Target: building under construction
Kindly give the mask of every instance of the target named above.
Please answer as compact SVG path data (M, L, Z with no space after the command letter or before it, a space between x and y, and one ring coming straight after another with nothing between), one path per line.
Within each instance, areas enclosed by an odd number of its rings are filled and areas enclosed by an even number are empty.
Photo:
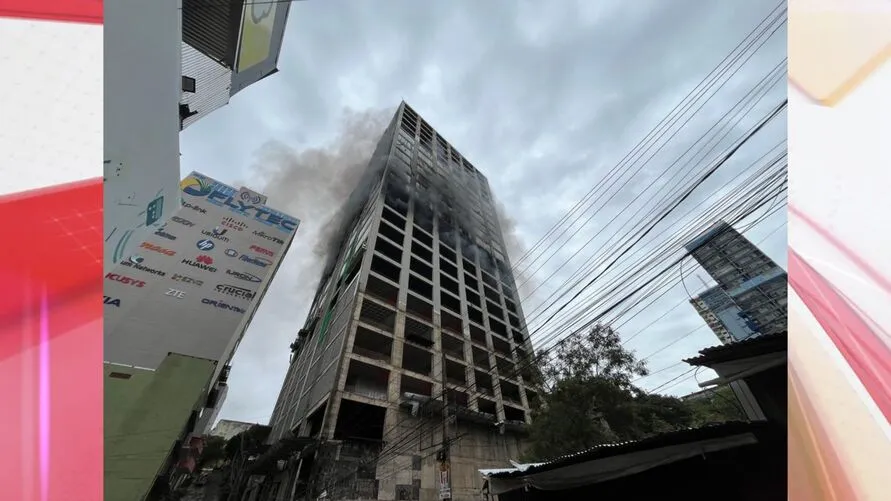
M479 499L482 484L478 469L505 466L510 459L518 459L535 397L532 351L487 178L403 102L376 147L363 179L345 206L338 232L328 248L328 260L305 325L291 347L291 363L271 419L269 447L245 472L252 479L250 500L287 500L306 492L329 499Z

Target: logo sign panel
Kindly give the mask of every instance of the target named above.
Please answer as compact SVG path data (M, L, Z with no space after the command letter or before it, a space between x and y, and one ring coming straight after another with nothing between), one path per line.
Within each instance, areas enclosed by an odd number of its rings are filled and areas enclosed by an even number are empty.
M247 228L247 224L232 217L225 217L221 222L221 226L230 229L240 232Z
M251 251L270 257L274 257L274 253L272 251L262 247L255 245L251 245L250 248Z
M190 259L183 259L181 263L195 268L210 272L216 272L217 268L212 265L214 261L210 256L206 255L198 255L194 260Z
M153 244L149 242L142 242L139 247L150 251L159 253L168 256L173 256L177 253L172 250Z
M201 214L206 214L207 210L200 206L188 203L184 201L182 203L182 207L188 209L189 209Z
M280 245L284 244L284 240L274 236L269 235L262 231L254 231L253 234L254 235L274 243Z
M241 255L240 260L247 263L263 268L265 268L273 263L270 260L262 257L256 256Z
M267 207L255 197L247 197L249 200L242 200L239 194L243 192L196 173L193 173L182 181L180 186L183 193L188 196L202 199L210 204L227 209L237 214L286 233L293 233L299 225L299 221L291 217Z
M224 242L228 242L231 240L224 235L229 231L226 228L219 227L219 226L210 231L204 230L200 231L203 235L208 236L213 239L218 240Z
M222 301L206 298L202 298L202 304L208 305L219 309L231 311L242 314L246 313L244 309L233 305L230 305Z
M226 249L225 254L230 257L235 258L239 256L239 253L233 249Z
M196 224L187 219L177 216L173 216L170 220L174 222L182 225L187 227L191 227L195 225Z
M120 299L107 296L103 296L103 302L105 306L109 306L120 307L121 305L121 301Z
M203 240L198 241L196 245L198 249L202 250L203 251L207 251L212 250L215 246L215 245L212 240L207 239L203 239Z
M153 268L144 265L144 258L139 255L134 255L123 261L120 264L127 267L147 273L162 277L166 276L166 272Z
M172 241L177 239L177 237L171 234L166 231L166 224L163 224L158 230L154 232L154 235L159 236L161 237Z
M186 284L195 285L193 286L199 287L203 286L203 281L185 275L179 274L175 274L171 276L171 280L179 282Z
M255 283L261 283L262 279L256 276L249 273L242 272L229 269L227 269L226 274L245 281Z
M220 284L215 287L216 291L222 294L242 299L252 300L255 295L254 291L248 289L227 284Z
M169 288L165 294L167 296L174 297L180 299L184 298L185 296L185 292L177 289Z
M139 288L143 288L146 284L146 282L141 280L132 278L127 276L114 273L107 273L105 276L106 279Z

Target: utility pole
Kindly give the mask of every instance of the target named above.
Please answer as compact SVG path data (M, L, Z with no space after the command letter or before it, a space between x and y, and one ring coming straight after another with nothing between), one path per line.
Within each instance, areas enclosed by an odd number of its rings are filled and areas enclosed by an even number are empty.
M442 444L442 448L439 455L440 467L440 476L439 480L440 488L440 500L451 500L450 455L450 445L451 441L450 430L450 424L449 401L447 388L446 367L446 358L440 346L442 380L443 424L442 433L443 439Z

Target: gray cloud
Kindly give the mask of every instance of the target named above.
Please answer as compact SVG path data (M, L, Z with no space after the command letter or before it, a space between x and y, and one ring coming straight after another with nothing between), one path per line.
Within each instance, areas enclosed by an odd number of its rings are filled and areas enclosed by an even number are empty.
M649 130L776 5L774 0L705 2L692 0L617 2L565 1L553 5L531 0L420 2L407 0L331 0L293 3L278 74L238 94L230 104L183 133L183 169L201 171L224 181L245 180L245 185L265 190L272 204L304 220L290 252L235 358L229 399L222 413L226 418L260 420L269 416L287 366L287 347L301 326L320 271L317 244L347 194L346 186L373 146L375 126L382 130L391 112L343 110L392 110L403 98L488 176L494 194L503 206L501 217L509 252L514 263L636 144ZM578 228L564 250L531 278L536 286L596 230L607 227L612 215L631 216L624 206L712 124L727 108L785 54L785 37L782 31L732 81L627 188L584 228ZM646 355L702 324L689 305L682 305L628 344ZM655 356L650 365L655 371L718 341L707 329L701 329ZM679 287L621 329L624 334L635 332L682 301L687 294ZM772 128L729 168L726 175L732 175L784 136L784 123ZM763 244L765 252L785 265L785 231L779 231ZM585 251L540 289L546 293L589 255ZM756 241L782 222L784 217L767 220L752 232ZM653 386L679 374L669 369L650 378ZM702 192L714 192L728 178L717 176ZM591 248L608 249L608 240L597 239ZM376 125L364 129L355 123L364 117ZM671 391L695 390L692 380ZM701 289L696 279L686 281L692 293Z

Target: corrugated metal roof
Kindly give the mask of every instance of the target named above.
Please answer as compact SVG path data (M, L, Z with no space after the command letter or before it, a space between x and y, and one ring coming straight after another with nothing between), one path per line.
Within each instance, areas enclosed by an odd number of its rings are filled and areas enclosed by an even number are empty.
M752 357L769 353L775 353L781 351L786 351L788 342L786 331L763 335L724 345L716 346L700 350L700 356L684 360L687 364L699 366Z
M730 422L695 428L689 428L647 437L641 440L599 445L590 449L576 453L565 455L546 462L533 464L524 469L519 468L498 470L486 470L485 475L492 478L518 478L584 462L607 458L640 451L736 435L749 432L757 432L769 429L770 425L765 422Z

